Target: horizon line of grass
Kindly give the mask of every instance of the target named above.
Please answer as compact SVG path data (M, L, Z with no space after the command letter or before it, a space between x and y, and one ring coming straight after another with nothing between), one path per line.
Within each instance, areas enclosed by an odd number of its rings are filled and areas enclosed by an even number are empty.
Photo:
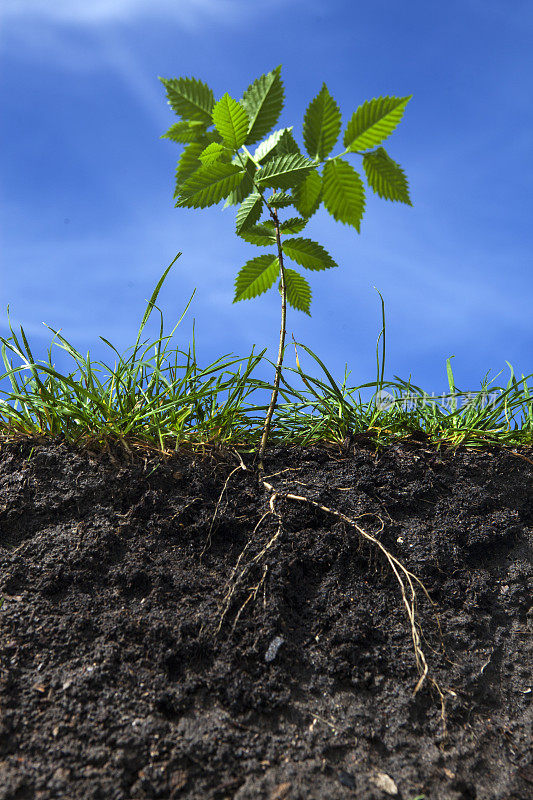
M259 445L265 417L248 416L253 412L267 411L268 405L244 405L245 398L258 390L273 391L272 383L251 377L267 349L254 356L254 346L241 376L242 359L231 359L228 353L203 370L198 368L193 328L193 349L186 353L176 348L174 366L163 366L169 340L187 312L196 289L171 334L163 337L163 315L155 301L167 273L163 274L145 311L131 358L126 361L106 338L99 336L119 357L114 370L102 362L95 362L109 371L109 381L102 383L98 379L88 351L86 360L55 330L48 354L48 364L36 363L21 325L22 345L8 322L12 337L0 339L5 371L0 380L9 377L12 389L0 403L0 432L4 437L64 435L68 441L104 446L114 439L130 451L130 446L154 448L165 453L183 446L201 447L208 443L232 446L249 452ZM349 434L367 434L378 447L406 437L421 436L436 445L479 447L495 444L512 447L533 445L533 399L532 374L517 380L512 365L507 362L511 375L505 387L491 386L501 372L489 382L487 372L478 392L462 392L456 387L450 358L446 359L449 394L428 394L419 387L396 376L394 381L385 381L385 310L381 297L383 326L376 345L377 379L357 387L347 388L347 364L340 388L322 361L306 345L294 342L297 369L283 367L279 394L285 402L277 402L268 444L309 444L326 441L341 443ZM136 359L142 332L154 307L161 315L160 336ZM60 346L75 360L78 370L65 376L55 370L50 357L56 335ZM322 367L327 383L305 374L300 367L297 347L301 347ZM294 371L308 388L306 392L290 386L284 374ZM15 367L6 357L7 348L20 358L23 366ZM15 375L28 369L32 376L20 384ZM153 346L156 365L144 357ZM178 352L187 357L186 364L178 365ZM363 400L361 394L372 390L369 400ZM224 403L218 401L220 393L228 393ZM238 372L229 369L238 363ZM171 381L163 375L168 370Z

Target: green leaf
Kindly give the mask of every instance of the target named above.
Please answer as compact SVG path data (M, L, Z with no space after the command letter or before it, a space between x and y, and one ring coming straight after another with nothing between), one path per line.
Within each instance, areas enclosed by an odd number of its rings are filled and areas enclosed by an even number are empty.
M235 296L233 302L245 299L250 299L263 293L271 287L279 274L279 261L277 257L272 254L264 254L248 261L240 270L235 282Z
M293 191L294 204L297 210L303 217L310 218L317 210L321 202L322 188L322 178L319 172L314 168Z
M259 225L255 225L249 228L237 232L239 236L249 243L259 246L270 246L276 243L275 233L267 227L261 224Z
M404 172L400 165L389 157L384 149L380 147L374 152L363 155L363 164L369 185L382 198L395 201L399 201L412 206L409 195L408 183Z
M292 128L285 128L274 150L274 154L280 156L290 154L296 154L301 155L301 152L297 143L292 133Z
M241 182L245 172L234 164L218 162L207 166L203 166L198 170L181 186L177 207L204 208L216 204Z
M246 158L245 163L245 174L242 181L229 195L223 208L241 203L254 189L253 178L257 170L256 166L251 159ZM242 163L239 154L233 158L232 163L241 166Z
M298 310L301 310L311 316L309 311L312 293L309 285L306 279L297 272L289 268L284 268L285 277L285 281L287 296L287 300L292 307ZM281 281L279 285L281 287Z
M290 218L279 223L280 231L284 233L288 233L292 234L297 233L304 229L308 222L308 219L304 219L296 217ZM267 219L262 224L270 229L275 230L275 225L272 219Z
M293 200L292 196L285 192L274 192L267 200L268 204L272 207L277 208L283 208L289 206L293 204Z
M262 186L285 189L290 188L298 184L309 172L314 166L314 162L304 156L295 154L290 155L276 156L266 162L258 172L256 178L257 182Z
M203 166L199 158L206 145L203 143L190 143L184 150L178 162L176 172L176 190L173 197L178 196L182 184L199 169Z
M309 155L321 161L330 153L338 138L342 126L341 114L339 108L329 92L324 82L319 93L309 105L304 118L303 134L305 146Z
M248 135L244 143L248 145L253 144L264 137L275 125L283 108L284 96L283 84L280 78L281 65L271 72L263 75L252 83L244 93L241 103L248 113L250 124Z
M216 129L206 130L206 138L210 144L211 143L215 142L218 143L222 143L222 138Z
M300 265L311 270L321 270L338 266L324 248L319 244L311 240L305 238L297 237L298 238L287 239L283 241L282 246L283 251L287 256Z
M217 102L213 109L212 118L216 128L222 137L227 146L234 150L238 150L244 143L248 134L249 120L248 115L244 107L237 101L230 97L226 92L221 99Z
M250 228L254 226L260 218L262 209L263 201L260 194L255 192L248 196L242 203L236 216L236 231L238 234L242 231Z
M208 86L197 79L184 77L176 79L159 79L165 87L169 105L180 116L187 120L204 122L208 125L212 123L212 113L215 102L213 91Z
M344 137L344 146L350 151L365 150L376 146L390 136L401 120L406 106L413 95L405 97L393 97L387 96L367 101L361 106L354 113L347 126Z
M292 132L292 127L286 128L275 131L266 139L258 145L254 153L254 160L260 163L267 158L267 156L276 154L276 146L281 138L285 133L287 131Z
M199 157L200 160L204 166L208 166L219 161L224 161L227 163L230 161L231 155L225 146L219 143L211 143L203 150Z
M334 159L325 163L323 178L323 204L334 219L343 223L353 225L360 233L360 223L364 212L365 204L364 186L358 173L346 162L340 159Z
M172 125L167 132L160 137L169 139L175 142L185 144L204 140L206 136L206 127L205 123L196 121L181 121Z

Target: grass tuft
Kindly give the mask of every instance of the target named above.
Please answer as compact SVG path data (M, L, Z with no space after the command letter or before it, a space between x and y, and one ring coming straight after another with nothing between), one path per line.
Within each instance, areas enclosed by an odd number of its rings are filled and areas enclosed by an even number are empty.
M255 369L264 358L266 349L243 360L226 354L204 369L198 367L193 327L193 344L187 351L167 351L169 341L190 306L194 292L173 331L163 337L163 315L155 302L171 264L162 276L148 304L131 357L123 357L107 339L99 337L119 356L113 367L83 357L56 330L48 352L48 363L36 363L22 326L19 339L8 321L12 337L0 338L3 363L7 370L0 379L9 378L12 389L0 403L0 433L3 437L63 435L67 441L105 448L108 442L121 443L125 449L146 448L166 453L185 445L194 449L213 443L252 452L259 444L267 404L251 405L245 401L257 391L273 392L273 384L251 376ZM383 325L377 344L377 380L348 389L346 370L342 386L338 385L321 359L303 344L294 342L296 369L284 366L274 416L269 441L280 445L351 441L359 435L371 440L378 447L412 436L432 444L478 448L495 444L511 448L533 445L533 375L516 377L509 361L510 378L505 386L496 386L486 375L478 392L463 392L456 387L450 358L447 362L449 393L437 396L395 376L393 381L384 380L385 354L385 306L381 297ZM63 376L52 364L51 353L54 338L75 362L78 370ZM154 307L160 312L160 334L156 342L139 344L141 335ZM308 353L324 372L324 381L303 373L298 355L298 346ZM288 383L288 372L299 376L306 389L296 389ZM16 368L8 358L8 349L23 362ZM99 380L100 367L107 371L107 377ZM22 371L31 373L19 381Z

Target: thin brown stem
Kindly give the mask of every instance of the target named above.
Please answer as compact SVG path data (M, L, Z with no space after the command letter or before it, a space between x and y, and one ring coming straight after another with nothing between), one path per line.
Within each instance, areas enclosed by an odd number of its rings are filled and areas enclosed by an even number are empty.
M281 324L278 357L274 382L274 387L271 398L266 417L258 455L259 463L258 467L259 473L259 483L261 483L264 472L263 458L270 429L273 414L277 399L281 374L283 358L286 327L286 289L282 245L281 247L280 227L278 215L275 209L269 208L272 217L274 222L280 269L281 309Z

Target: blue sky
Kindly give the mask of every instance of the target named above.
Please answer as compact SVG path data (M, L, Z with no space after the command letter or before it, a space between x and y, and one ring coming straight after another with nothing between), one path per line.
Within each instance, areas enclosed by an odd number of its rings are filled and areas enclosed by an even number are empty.
M194 321L198 362L204 367L228 352L245 359L254 345L275 361L279 334L279 295L274 290L253 300L232 304L235 277L242 264L263 251L236 238L233 209L180 210L174 207L174 170L182 147L160 137L176 120L157 77L196 76L210 85L218 98L227 91L237 99L255 78L281 64L286 100L277 128L292 125L300 143L304 110L325 81L346 122L360 103L383 95L412 96L402 122L384 146L407 173L413 207L380 199L369 188L361 232L333 221L324 210L313 217L304 234L325 246L340 268L307 274L313 293L310 317L289 307L287 334L311 348L341 382L347 362L350 387L375 379L375 347L381 320L377 287L385 298L387 319L387 377L408 377L431 393L446 390L446 358L452 356L457 385L464 390L478 389L484 374L504 371L497 385L508 381L507 359L519 374L533 372L533 306L531 201L533 116L531 98L533 7L525 0L450 0L446 3L421 1L269 0L269 4L237 0L4 0L0 32L2 114L0 215L1 221L0 335L8 338L7 304L16 333L22 324L37 360L45 360L53 335L42 322L57 330L80 352L114 366L114 354L98 337L105 336L122 354L134 343L146 303L167 265L182 251L159 296L167 333L171 332L196 287L194 299L170 346L187 351ZM61 372L74 371L74 361L54 344L51 360ZM300 353L305 371L323 378L314 361ZM155 338L160 318L156 312L142 339ZM273 371L266 363L254 374L271 380ZM287 349L286 365L294 368L294 350ZM360 156L348 160L364 176Z

